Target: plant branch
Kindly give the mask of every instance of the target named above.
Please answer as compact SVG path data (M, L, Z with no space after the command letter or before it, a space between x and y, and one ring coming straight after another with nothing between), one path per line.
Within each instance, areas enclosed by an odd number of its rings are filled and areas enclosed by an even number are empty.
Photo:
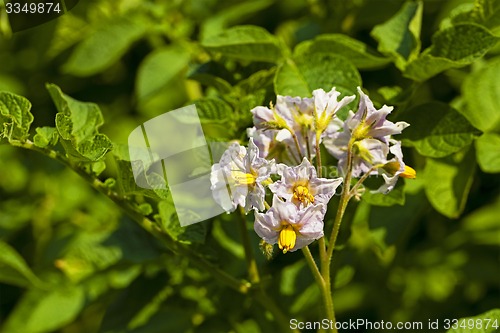
M191 261L210 272L215 278L235 290L243 294L247 294L252 286L246 281L241 281L221 270L209 262L193 253L189 248L176 242L167 234L163 233L156 223L135 210L128 201L117 193L113 191L100 180L92 175L89 174L68 160L65 156L58 152L50 149L38 147L28 140L23 142L15 140L11 140L11 145L29 150L38 152L60 162L74 171L84 179L91 184L92 187L109 198L119 206L128 215L141 226L162 242L171 251L188 257Z
M260 277L258 269L254 256L251 244L250 239L246 225L246 221L245 214L242 208L240 206L240 213L241 221L240 226L242 241L244 249L247 266L250 282L253 284L260 284Z
M372 172L377 169L375 166L372 166L369 171L364 174L356 183L352 188L350 191L349 195L349 199L350 198L355 195L356 191L369 176L370 176L371 172Z
M112 190L99 179L88 173L69 161L65 156L58 152L50 149L38 147L28 140L23 142L19 141L11 141L10 143L14 146L38 152L43 154L61 163L70 168L91 184L92 187L109 198L119 206L128 215L141 226L162 242L168 249L175 253L188 257L190 261L209 272L217 280L240 293L245 294L252 294L262 306L271 312L279 325L286 331L290 330L289 321L275 302L268 296L260 283L260 279L256 263L251 252L251 246L246 227L242 230L243 242L245 245L245 249L251 282L240 280L230 275L194 253L190 248L178 243L167 234L162 231L156 223L135 210L128 200ZM256 292L252 293L252 283L257 286ZM296 329L292 332L299 333Z

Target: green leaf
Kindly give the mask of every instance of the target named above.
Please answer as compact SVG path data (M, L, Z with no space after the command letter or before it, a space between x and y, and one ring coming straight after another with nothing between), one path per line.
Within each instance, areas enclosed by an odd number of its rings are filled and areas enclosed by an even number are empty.
M468 239L472 239L475 244L487 244L495 246L500 246L500 237L497 236L500 234L500 219L498 219L498 213L500 210L500 196L494 203L480 207L469 214L463 219L462 224L463 228L461 230L466 234Z
M149 54L143 61L140 66L138 71L136 85L136 93L139 101L145 100L156 93L164 87L187 67L190 59L190 54L185 50L178 47L169 46L157 49Z
M210 51L219 53L226 57L242 60L270 62L277 62L282 56L281 48L277 39L263 28L255 26L238 26L223 31L219 34L205 38L201 43L203 47Z
M207 230L204 223L198 223L182 227L178 219L174 205L170 200L159 202L158 208L162 224L165 230L175 241L186 244L204 244Z
M43 282L34 274L20 254L12 247L7 243L3 241L0 241L0 281L4 283L13 284L18 286L25 287L28 285L39 286L43 285Z
M303 96L301 97L311 96L312 91L309 86L296 63L292 59L288 59L278 67L276 74L274 83L275 89L276 94L294 96Z
M450 27L450 28L440 31L433 35L433 44L428 48L416 59L408 64L404 72L404 76L419 82L424 81L441 72L448 69L462 67L471 63L482 56L498 42L499 38L495 37L485 28L479 25L467 23Z
M465 147L471 144L478 132L460 113L447 104L439 102L429 102L417 106L406 111L399 116L411 125L404 130L401 136L405 145L415 147L418 152L422 155L437 158L446 156L459 151Z
M500 34L500 2L493 0L475 0L473 4L464 4L462 8L469 8L469 11L461 10L457 13L452 13L451 21L453 24L466 23L476 23L481 25L489 29L493 33L497 36Z
M215 13L215 15L208 17L204 20L201 26L201 33L202 39L221 32L229 26L243 21L265 8L270 6L273 2L272 0L254 0L256 1L249 2L237 3L221 10Z
M148 150L136 148L135 155L140 157L140 160L130 161L129 146L125 145L116 145L113 150L112 153L115 159L117 170L117 180L118 188L121 194L127 196L133 194L138 194L157 199L165 199L169 198L169 190L168 186L161 186L158 184L165 184L163 178L159 179L160 176L155 173L149 173L147 177L143 183L149 184L150 188L143 188L138 186L136 182L132 167L133 164L141 170L147 169L151 166L145 163L152 161Z
M107 22L97 29L90 36L77 46L66 63L63 68L65 72L78 76L90 76L98 73L117 62L133 43L140 38L146 31L146 25L138 20L134 20L127 18L119 17L110 22Z
M223 65L215 61L211 61L195 66L191 67L188 75L188 79L197 81L206 86L212 87L216 89L220 92L224 94L231 92L232 88L231 84L229 82L233 82L233 74Z
M31 107L31 103L24 97L8 92L0 92L0 121L2 125L0 128L0 140L6 137L9 141L16 140L25 141L29 136L29 130L34 118L30 111Z
M274 82L275 90L276 94L307 97L312 95L313 90L321 88L329 92L335 86L338 91L346 95L352 95L356 93L356 87L361 85L361 78L355 66L348 60L341 56L333 55L322 53L304 53L293 59L289 59L280 65L277 70Z
M405 68L406 64L416 58L419 54L421 45L420 40L420 34L423 8L423 4L420 0L416 2L406 2L402 8L390 19L384 23L374 27L371 34L379 43L378 50L382 53L392 57L395 61L396 66L402 70Z
M399 179L396 185L393 190L386 194L378 193L373 193L371 188L376 189L374 186L370 186L362 196L362 200L372 205L379 206L387 206L400 205L404 205L405 203L404 183L402 179ZM384 183L379 180L378 187ZM367 180L367 186L370 181L375 182L372 180Z
M476 164L475 162L473 149L468 149L468 152L462 151L442 159L436 159L428 158L424 171L425 183L425 192L430 202L435 209L442 214L450 218L458 218L463 211L473 179Z
M499 110L500 100L500 85L497 83L500 76L500 57L497 57L482 68L472 73L465 80L462 89L463 95L466 103L466 107L459 111L477 128L483 131L500 131L500 114Z
M241 94L249 94L254 93L269 86L272 86L274 77L276 72L276 67L272 67L271 69L263 70L254 73L248 77L238 82L236 86ZM243 97L242 95L238 97Z
M111 141L106 135L98 133L98 128L103 124L103 120L101 112L97 104L78 101L64 94L59 87L53 84L47 84L47 88L59 112L56 116L56 127L61 137L61 142L68 155L78 160L85 161L97 161L103 157L112 147Z
M59 135L56 128L52 127L40 127L36 128L36 133L34 137L34 144L39 147L44 148L51 146L55 146L57 143L59 139Z
M229 104L218 98L212 97L204 97L206 98L199 99L193 102L196 106L197 112L200 119L201 123L226 123L230 121L233 116L232 110Z
M294 50L294 56L299 56L305 53L315 53L313 52L334 54L343 56L347 58L359 69L376 69L387 65L390 61L390 59L384 57L364 43L343 34L326 34L317 36L314 40L303 41Z
M454 329L452 328L446 331L449 333L491 333L498 332L498 328L500 324L500 309L494 309L484 313L473 317L459 318L457 324L458 328ZM481 322L481 327L475 323Z
M479 137L476 141L476 154L479 166L484 172L491 173L496 173L500 172L500 135L492 133L486 133Z
M3 331L11 333L42 333L55 331L73 321L78 315L84 306L85 300L85 295L82 287L76 286L63 287L50 291L44 291L36 289L29 290L16 305L15 309L11 312L4 325Z

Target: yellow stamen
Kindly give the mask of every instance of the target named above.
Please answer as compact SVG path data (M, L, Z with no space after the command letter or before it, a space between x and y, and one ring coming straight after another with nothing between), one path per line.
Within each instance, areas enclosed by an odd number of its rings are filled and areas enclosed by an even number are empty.
M273 183L273 180L270 178L269 178L265 180L260 183L264 186L267 186Z
M315 125L317 133L321 134L322 133L326 130L327 127L334 115L332 114L328 114L325 112L324 111L320 117L319 116L318 118L316 113Z
M300 125L306 128L310 128L312 126L313 122L313 117L310 115L302 113L300 113L294 117L296 122Z
M246 173L242 171L238 170L235 170L231 172L232 177L235 181L235 185L250 185L250 186L255 184L256 178L252 173Z
M314 197L310 192L307 186L301 185L299 185L294 188L293 193L293 197L294 199L306 204L310 203L314 203Z
M364 120L353 130L352 135L352 136L355 140L356 141L360 141L364 139L369 138L368 133L371 128L372 127L368 124L366 124Z
M284 250L283 251L284 254L291 250L295 247L297 235L296 236L296 232L294 229L290 224L286 224L281 230L279 236L278 245L280 250Z
M405 169L404 170L399 176L405 178L411 179L415 179L416 177L416 172L412 167L405 165Z

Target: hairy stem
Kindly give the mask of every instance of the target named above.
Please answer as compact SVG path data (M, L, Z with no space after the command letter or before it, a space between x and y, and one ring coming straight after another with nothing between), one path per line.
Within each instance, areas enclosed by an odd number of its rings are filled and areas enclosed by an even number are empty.
M315 149L316 153L317 169L318 177L322 177L322 165L320 147L319 143L320 139L320 135L318 132L316 135Z
M347 160L346 173L343 184L343 187L336 216L334 222L333 229L329 241L327 252L327 258L328 265L330 265L331 259L335 246L340 227L345 210L350 199L350 184L352 176L352 146L355 141L351 140L348 145L347 152Z
M299 142L296 134L290 129L288 129L292 136L297 150L299 155L299 163L301 162L304 156L303 156L301 151Z
M333 303L331 295L331 288L326 282L319 269L312 255L308 246L307 246L303 248L302 247L302 251L308 264L319 287L323 298L323 302L325 307L325 312L326 318L335 323L335 317Z
M355 195L355 194L358 189L366 179L370 176L371 172L372 172L377 169L375 166L372 166L369 171L364 174L356 183L352 188L350 191L349 196L349 198Z

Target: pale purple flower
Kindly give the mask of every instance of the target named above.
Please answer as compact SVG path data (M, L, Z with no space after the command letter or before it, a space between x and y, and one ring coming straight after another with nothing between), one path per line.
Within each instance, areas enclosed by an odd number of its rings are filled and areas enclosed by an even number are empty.
M365 139L360 141L356 141L353 145L352 164L352 177L357 178L368 172L371 174L377 174L377 170L372 170L372 166L385 164L387 161L387 155L389 152L389 146L386 144L376 139ZM345 175L347 164L347 146L348 142L342 141L343 138L339 138L335 145L330 144L331 141L325 141L324 143L326 148L332 155L338 159L338 164L341 174Z
M253 117L254 124L257 130L274 131L279 131L272 134L276 140L284 144L290 152L291 157L296 163L300 163L302 157L307 156L314 157L315 153L314 149L316 141L314 127L314 108L315 110L314 98L308 98L294 97L278 95L275 106L270 108L259 106L251 110Z
M278 165L277 170L281 176L281 180L269 185L270 190L276 195L301 207L304 207L311 204L322 204L326 205L331 198L335 194L336 188L342 183L342 178L330 179L322 178L318 178L315 168L305 157L301 164L293 167L289 167L285 165Z
M342 100L338 101L337 100L341 93L337 91L334 86L329 92L326 92L322 89L318 89L313 91L315 111L314 114L314 118L316 129L321 132L324 132L335 115L337 111L354 100L356 96L345 96Z
M353 177L358 177L365 173L369 172L373 174L377 174L378 170L373 170L371 167L387 163L387 158L390 148L391 135L400 134L403 129L410 125L405 122L400 122L394 123L386 119L387 115L391 112L393 108L385 105L378 110L374 107L372 102L366 94L358 87L358 91L360 95L360 99L358 111L354 113L350 111L341 131L334 133L328 131L323 142L327 150L339 161L338 165L342 173L345 174L347 162L347 152L348 144L352 141L353 148L352 163L352 171Z
M386 119L387 115L391 113L394 107L390 106L384 105L378 110L374 107L373 103L367 95L358 87L360 98L358 111L354 115L351 110L345 122L344 132L351 132L346 134L355 136L357 139L374 138L379 140L387 144L391 135L400 134L409 124L403 121L394 123Z
M250 138L248 149L235 143L230 146L223 154L219 163L212 165L211 180L211 189L214 198L226 212L231 212L235 210L238 205L245 208L245 213L254 208L260 210L264 209L265 190L262 182L268 179L274 169L274 160L269 161L259 156L259 149Z
M292 203L283 201L274 195L272 207L264 214L256 212L254 228L255 232L266 242L270 244L277 244L283 253L295 251L304 247L323 236L324 218L324 208L322 204L312 205L301 209Z

